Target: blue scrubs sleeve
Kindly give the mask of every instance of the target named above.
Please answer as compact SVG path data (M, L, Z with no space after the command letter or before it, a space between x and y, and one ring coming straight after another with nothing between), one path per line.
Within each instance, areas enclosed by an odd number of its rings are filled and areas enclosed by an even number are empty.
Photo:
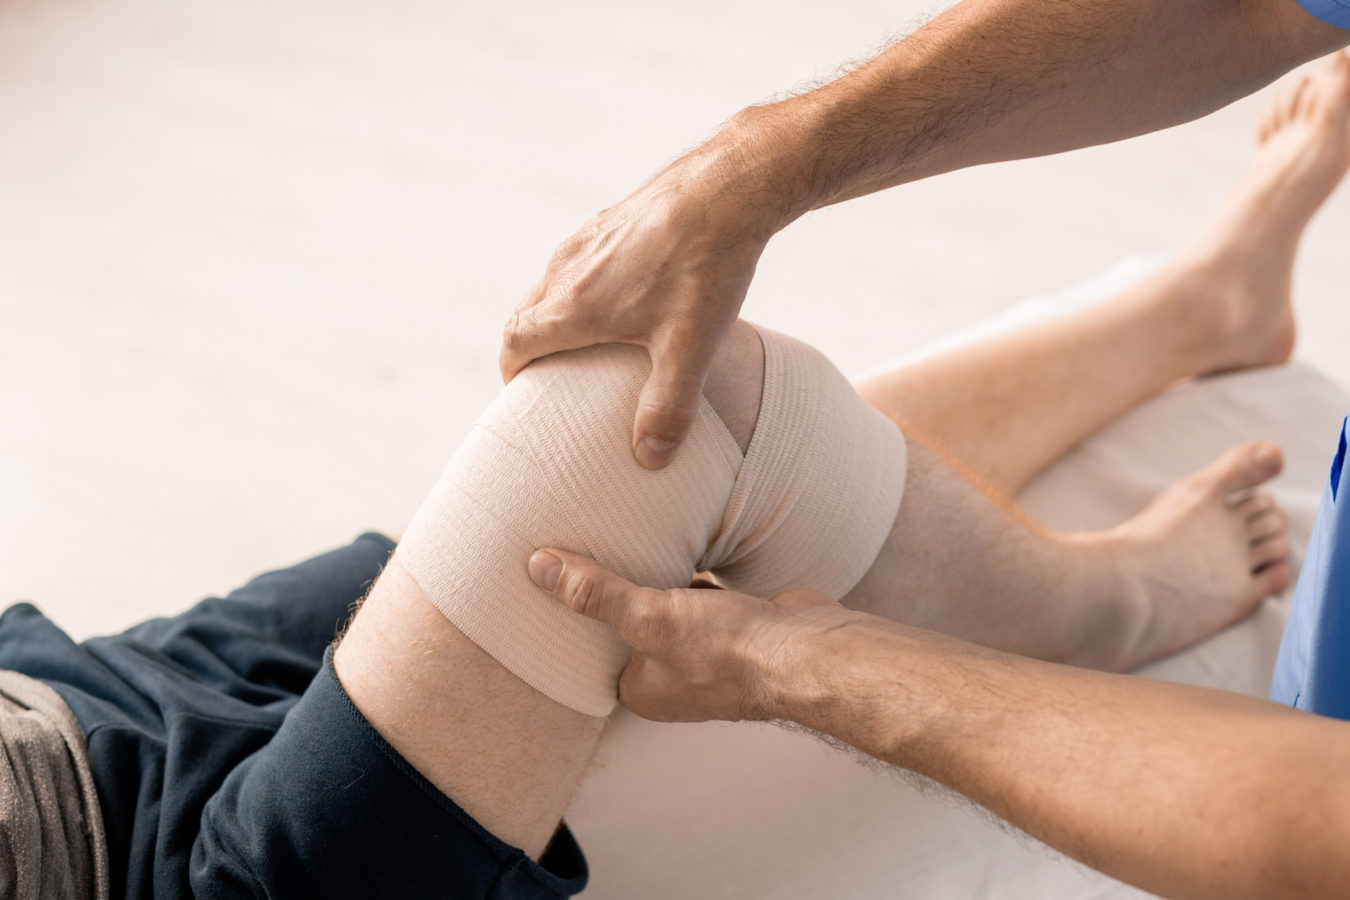
M1343 421L1338 448L1323 495L1292 604L1275 671L1271 699L1309 712L1350 720L1350 493L1343 503L1338 499L1346 453L1346 425Z
M1334 26L1350 29L1350 3L1343 2L1343 0L1298 0L1299 5L1305 10L1317 18Z

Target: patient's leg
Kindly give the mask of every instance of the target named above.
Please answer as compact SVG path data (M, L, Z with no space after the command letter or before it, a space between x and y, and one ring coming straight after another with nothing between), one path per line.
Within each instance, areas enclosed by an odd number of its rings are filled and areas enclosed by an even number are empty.
M708 385L707 396L732 431L730 453L747 452L736 485L756 459L775 475L790 474L764 493L741 495L729 485L713 507L708 528L683 557L686 574L705 551L712 571L734 586L756 585L766 595L789 587L860 583L851 600L879 602L900 619L919 620L1040 655L1113 665L1144 648L1157 648L1148 600L1154 581L1173 592L1178 587L1163 559L1141 552L1136 560L1121 535L1069 540L1037 532L975 489L937 456L915 445L915 462L905 479L904 448L892 426L862 403L835 372L839 390L792 347L766 341L763 361L753 332L741 325ZM529 402L529 412L555 408L560 419L543 422L542 448L504 422L484 439L500 440L502 452L533 446L516 467L497 468L471 456L449 471L474 477L446 488L449 506L427 512L452 538L436 543L434 558L411 558L422 573L415 581L401 554L409 544L426 546L426 522L415 524L336 651L335 665L344 687L367 719L414 767L495 835L536 857L543 851L591 757L604 721L549 698L553 684L536 679L529 663L575 649L555 639L567 623L552 617L548 628L513 632L528 644L539 641L522 671L510 670L449 618L448 608L472 631L508 612L518 597L508 596L534 547L568 545L534 537L532 517L549 507L625 554L641 541L619 519L631 512L643 527L685 518L707 490L699 470L606 470L571 479L593 461L597 429L618 435L617 465L629 466L627 445L631 408L613 407L590 427L574 429L580 412L546 391ZM803 559L840 563L851 549L836 542L856 521L875 517L876 507L887 507L877 530L863 534L870 549L858 572L843 576L827 571L808 584L792 566ZM628 510L614 491L634 472L639 479L686 478L664 503ZM442 562L468 590L457 606L424 591ZM1170 629L1171 639L1214 628L1213 614L1180 606L1182 626ZM1244 462L1215 473L1213 490L1249 484L1262 476ZM573 384L589 370L559 362L535 372L540 385L554 377ZM520 469L543 449L558 481L541 484ZM460 485L492 484L497 502L489 510L472 497L453 499ZM558 506L554 494L582 501L592 493L615 514L613 519L569 502ZM627 576L653 584L672 576L654 566ZM898 452L882 458L859 452L878 438ZM861 411L864 425L849 431L850 420L840 407ZM792 493L814 481L826 488L816 495ZM797 414L793 430L766 434ZM899 482L909 493L895 518ZM764 376L763 409L758 381L768 365L777 377ZM481 571L462 571L465 559L475 560ZM1189 535L1177 534L1175 544L1188 548ZM814 462L821 447L839 448ZM693 442L678 459L692 459ZM723 479L714 466L705 477Z
M935 453L912 440L905 502L872 568L846 600L900 618L1023 653L1119 668L1182 645L1241 615L1262 594L1279 589L1288 569L1273 563L1288 550L1279 537L1254 541L1281 530L1283 521L1258 498L1233 511L1223 497L1268 478L1279 465L1242 449L1177 486L1151 510L1112 533L1069 537L1046 533L985 496ZM961 353L863 386L866 397L899 420L912 420L1010 492L1091 431L1175 378L1210 370L1281 360L1293 338L1287 307L1288 260L1299 231L1329 188L1303 191L1304 205L1281 206L1279 192L1309 185L1293 169L1268 166L1277 184L1257 178L1193 254L1201 263L1181 267L1120 301L1070 322ZM418 769L488 829L534 856L541 854L592 754L604 720L560 705L512 674L449 622L395 558L339 647L335 663L346 690L379 731ZM760 362L754 335L741 327L709 380L708 396L744 452L758 412ZM1227 259L1240 252L1257 253L1288 247L1263 269L1275 283L1273 296ZM1231 315L1212 299L1214 283L1228 284L1228 297L1264 299ZM1308 142L1280 138L1296 157ZM524 566L525 553L502 566ZM1240 243L1249 228L1256 247ZM1260 222L1285 224L1263 233ZM1217 334L1232 340L1203 343ZM617 419L626 430L632 413Z
M949 462L911 435L905 496L892 531L867 576L842 600L846 605L1005 650L1079 665L1122 670L1189 645L1247 614L1260 599L1287 587L1290 574L1283 560L1290 548L1281 534L1287 522L1263 494L1232 507L1226 497L1249 489L1278 473L1281 459L1273 446L1259 443L1240 446L1168 490L1145 512L1110 532L1062 536L1036 525L1005 504L993 500L956 471Z
M335 667L345 689L368 720L416 769L491 832L537 859L545 848L591 758L605 721L559 704L514 675L465 636L428 598L396 556L372 591L336 651ZM743 323L737 326L715 365L704 394L726 424L736 444L744 452L756 423L763 367L759 337ZM494 563L523 572L528 553ZM625 443L632 411L615 413ZM472 554L474 546L446 547L446 554ZM673 515L673 509L651 509L648 516ZM486 595L477 599L487 607L495 598Z
M866 381L858 389L874 406L934 441L939 448L965 462L995 489L1010 496L1079 441L1178 379L1214 372L1284 362L1292 351L1295 330L1290 298L1293 261L1304 228L1341 179L1350 161L1350 63L1338 52L1312 78L1298 81L1273 103L1260 128L1260 147L1252 170L1191 245L1160 271L1117 298L1046 323L941 355Z
M1292 265L1300 234L1350 166L1350 63L1339 53L1277 101L1261 127L1262 146L1253 171L1190 247L1166 269L1119 298L1048 323L954 351L867 381L858 390L875 406L912 430L906 498L890 537L868 575L844 601L873 612L1031 655L1120 669L1185 645L1244 615L1260 598L1288 586L1286 520L1267 495L1255 494L1232 506L1229 495L1247 492L1279 471L1278 457L1262 456L1262 444L1241 447L1163 493L1144 513L1109 533L1058 536L995 504L954 473L942 457L913 438L925 434L1000 493L1011 494L1084 437L1180 377L1284 361L1292 350L1294 326L1289 300Z

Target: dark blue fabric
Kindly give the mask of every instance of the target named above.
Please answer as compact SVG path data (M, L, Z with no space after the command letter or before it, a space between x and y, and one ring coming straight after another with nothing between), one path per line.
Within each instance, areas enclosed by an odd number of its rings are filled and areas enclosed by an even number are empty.
M312 897L566 897L586 883L585 862L569 832L562 827L541 867L490 835L413 770L365 721L344 694L324 656L329 643L387 561L394 544L382 535L365 534L353 543L290 568L260 576L224 598L209 598L179 616L151 620L121 634L75 643L30 604L17 604L0 616L0 666L43 680L63 697L86 732L109 845L113 898Z
M330 652L318 677L265 749L239 764L207 804L199 838L192 850L191 882L197 897L316 898L553 898L569 896L584 887L586 871L579 849L565 828L555 838L541 866L486 831L403 760L366 721L341 688L332 669Z
M1271 695L1274 700L1309 712L1350 720L1350 497L1339 499L1346 444L1346 425L1343 421L1338 447L1321 501L1291 607L1276 666Z

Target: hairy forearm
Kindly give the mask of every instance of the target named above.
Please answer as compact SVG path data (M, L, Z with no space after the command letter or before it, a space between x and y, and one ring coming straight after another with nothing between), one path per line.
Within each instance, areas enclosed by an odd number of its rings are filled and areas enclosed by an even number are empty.
M744 110L704 149L726 197L743 197L759 217L775 217L774 230L807 210L964 166L1045 154L1122 139L1199 117L1259 88L1300 63L1347 43L1350 34L1317 21L1290 0L966 0L851 73L814 91L784 101Z
M860 615L844 626L804 631L794 639L790 665L775 665L775 717L790 718L846 741L871 755L939 780L1070 856L1126 881L1167 897L1343 896L1350 885L1350 725L1287 710L1275 704L1227 693L1059 666L985 650L948 638Z

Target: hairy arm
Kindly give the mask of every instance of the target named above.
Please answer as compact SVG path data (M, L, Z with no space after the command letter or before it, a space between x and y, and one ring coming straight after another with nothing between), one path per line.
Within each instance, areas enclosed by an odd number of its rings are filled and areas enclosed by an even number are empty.
M1350 882L1350 725L1298 712L1265 701L1218 691L1065 667L995 652L883 620L851 614L839 623L802 630L772 668L772 713L828 733L872 755L942 782L1059 850L1103 872L1163 896L1178 898L1344 897Z
M782 199L781 213L788 216L913 180L971 165L1052 153L1126 138L1194 119L1258 89L1299 64L1350 42L1350 32L1320 22L1291 0L966 0L848 75L805 95L740 113L725 133L746 143L746 153L768 167L757 177Z
M1121 880L1170 898L1350 897L1350 725L1240 695L1051 664L998 652L843 608L825 595L795 590L766 601L726 591L689 590L665 592L634 587L582 557L551 550L531 561L536 580L577 611L613 624L635 649L620 682L621 700L637 714L660 720L786 719L835 737L872 756L942 782L1062 852ZM556 557L563 565L536 566L542 557Z
M601 342L622 341L647 347L654 367L639 399L632 440L635 457L649 469L666 466L690 427L713 355L743 303L761 253L774 233L809 210L938 173L992 161L1046 154L1129 137L1201 116L1267 83L1297 64L1350 42L1350 32L1319 22L1291 0L966 0L849 74L804 95L741 111L705 144L682 156L621 202L600 212L557 248L540 282L526 295L505 327L499 368L507 381L539 356Z

